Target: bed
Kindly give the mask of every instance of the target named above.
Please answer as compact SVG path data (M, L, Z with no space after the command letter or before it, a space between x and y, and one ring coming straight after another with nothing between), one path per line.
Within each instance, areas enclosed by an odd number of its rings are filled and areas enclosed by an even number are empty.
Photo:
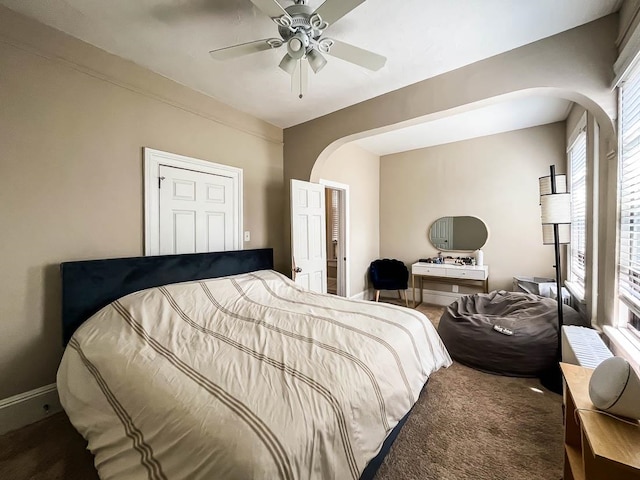
M87 440L101 479L277 479L371 479L432 372L452 362L430 321L419 312L400 307L307 292L286 277L274 271L271 249L232 252L64 263L61 267L63 280L63 334L68 343L56 378L61 402L73 425Z

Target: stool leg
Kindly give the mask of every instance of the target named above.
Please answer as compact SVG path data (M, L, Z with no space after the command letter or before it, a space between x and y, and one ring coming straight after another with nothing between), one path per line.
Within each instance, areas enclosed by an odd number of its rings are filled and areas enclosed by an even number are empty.
M408 304L408 299L407 290L405 290L404 293L405 300L405 304L407 308L409 307Z
M380 290L376 290L375 297L375 301L378 302L379 300Z

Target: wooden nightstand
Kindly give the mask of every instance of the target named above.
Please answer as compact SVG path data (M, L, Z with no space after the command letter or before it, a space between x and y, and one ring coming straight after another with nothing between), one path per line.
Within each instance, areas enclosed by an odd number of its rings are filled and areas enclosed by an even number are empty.
M640 479L640 428L622 422L603 414L579 409L595 410L588 393L589 381L593 370L574 365L561 363L561 367L565 381L564 403L565 409L565 445L564 480L633 480Z

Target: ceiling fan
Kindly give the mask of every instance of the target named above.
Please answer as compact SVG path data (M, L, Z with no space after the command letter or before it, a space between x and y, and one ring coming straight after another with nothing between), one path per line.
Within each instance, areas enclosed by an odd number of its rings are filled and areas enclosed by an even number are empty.
M308 0L293 0L294 4L284 9L277 0L251 0L254 5L273 20L278 26L278 31L281 38L270 38L212 50L210 54L215 60L226 60L258 52L279 48L286 44L287 51L279 65L281 69L290 74L292 78L292 88L297 88L301 99L306 91L308 79L308 64L316 74L326 65L327 61L323 54L327 54L376 72L386 64L386 57L341 41L323 36L324 31L330 26L366 0L327 0L315 10L307 5Z

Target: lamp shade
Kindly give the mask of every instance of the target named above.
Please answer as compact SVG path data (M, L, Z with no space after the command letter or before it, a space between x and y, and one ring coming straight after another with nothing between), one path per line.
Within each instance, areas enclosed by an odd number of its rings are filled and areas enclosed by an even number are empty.
M540 196L545 195L552 194L551 181L551 176L539 177L539 182ZM555 193L567 193L567 176L563 174L556 174L555 177L556 189Z
M307 58L311 67L316 74L326 65L327 61L325 57L321 53L315 49L311 49L307 54Z
M559 244L569 244L571 239L571 224L558 224L558 236ZM548 245L554 245L554 229L552 224L548 224L546 225L542 225L543 244Z
M283 58L279 65L280 68L291 75L293 75L297 65L297 60L292 57L287 53Z
M541 196L541 220L542 224L569 224L571 221L571 195L568 193L562 193L560 194L546 194Z

